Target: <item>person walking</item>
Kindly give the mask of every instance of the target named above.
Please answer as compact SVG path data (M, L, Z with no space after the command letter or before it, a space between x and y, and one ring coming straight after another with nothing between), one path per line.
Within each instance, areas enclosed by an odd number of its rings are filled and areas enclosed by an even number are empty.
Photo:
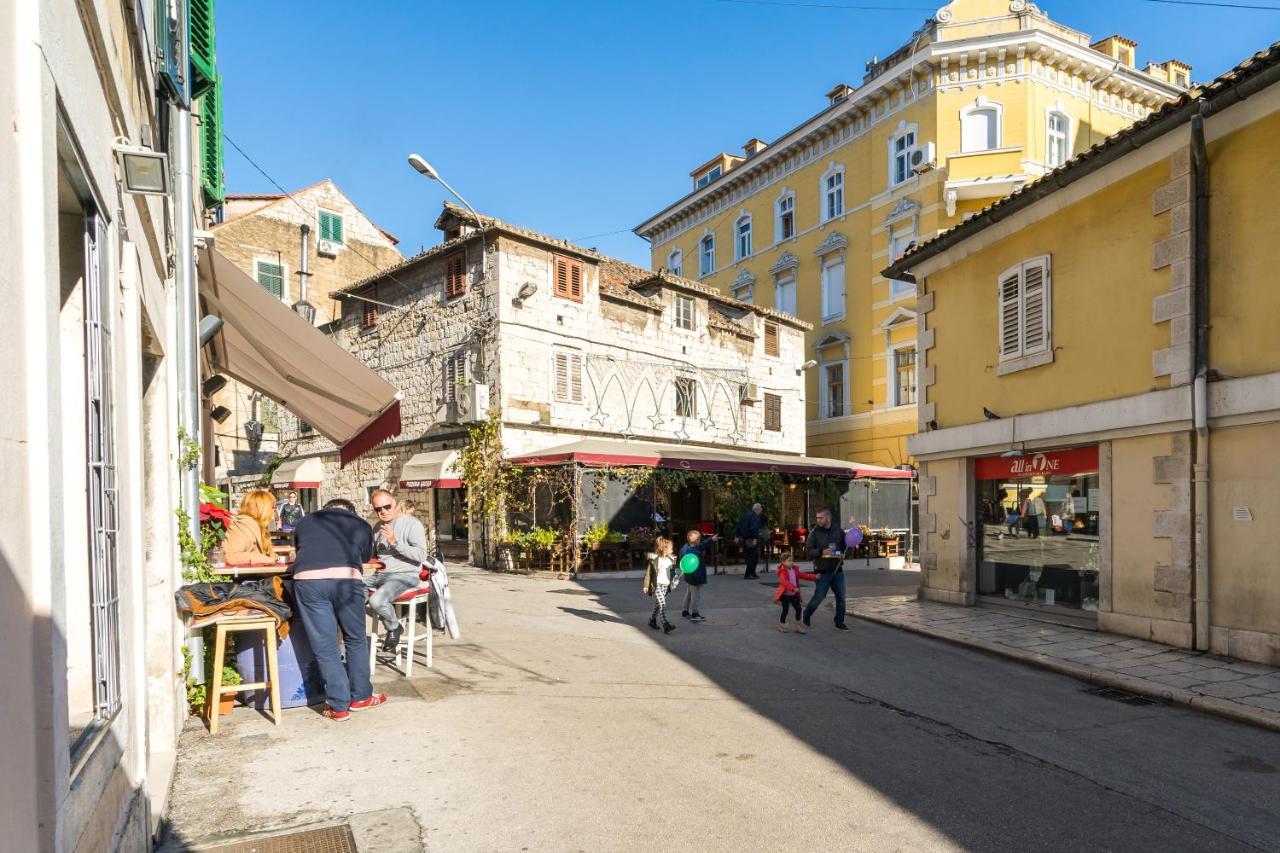
M796 633L805 634L805 627L801 619L801 610L802 598L799 585L799 579L815 581L819 578L815 573L800 571L793 561L793 551L786 547L780 553L780 562L776 572L778 579L778 585L774 597L775 603L780 603L781 609L778 630L783 633L787 631L786 622L789 609L794 610Z
M287 493L285 502L281 503L277 511L280 529L287 532L295 530L299 522L305 515L305 509L300 505L297 491L291 490Z
M425 529L417 518L400 512L395 498L387 490L376 490L370 498L378 519L374 527L374 544L376 556L384 563L384 569L365 579L366 586L373 591L369 599L369 609L380 618L386 632L381 649L394 653L403 630L395 611L393 603L398 596L419 585L421 566L429 556Z
M1021 506L1022 524L1031 539L1038 539L1042 526L1042 520L1046 515L1046 509L1043 499L1039 496L1031 497L1032 493L1029 489Z
M679 584L679 572L674 555L673 541L665 537L659 537L656 541L655 552L650 554L644 582L645 592L655 597L655 603L648 625L655 630L659 628L659 618L664 633L669 633L676 628L667 619L666 606L667 595Z
M322 711L325 717L337 721L349 720L351 712L364 710L386 703L386 694L373 694L364 617L366 595L362 567L373 555L373 536L369 526L357 516L350 500L334 499L325 504L324 508L301 519L295 532L297 552L293 568L292 596L302 629L313 650L324 685L326 703ZM345 651L345 663L337 645L340 631Z
M741 518L735 532L736 541L742 545L745 564L744 580L758 579L757 570L760 553L760 542L763 526L762 516L763 506L759 503L755 503Z
M833 523L831 510L823 508L816 513L816 527L809 532L806 542L806 554L813 562L817 576L813 596L803 612L803 626L810 627L812 615L830 590L835 594L836 603L835 627L840 630L848 630L845 623L846 609L846 588L842 565L845 547L843 530Z
M707 582L706 560L704 554L705 549L718 537L713 535L703 539L700 532L694 528L687 532L686 543L680 550L679 555L681 562L687 554L694 554L698 559L698 568L688 575L682 616L696 622L706 621L700 612L703 588Z

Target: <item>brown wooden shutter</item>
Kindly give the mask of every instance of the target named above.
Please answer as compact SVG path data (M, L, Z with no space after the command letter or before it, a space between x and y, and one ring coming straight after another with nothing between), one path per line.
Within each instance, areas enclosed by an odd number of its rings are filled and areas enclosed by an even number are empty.
M362 325L366 328L376 325L378 318L378 305L366 302L363 305Z
M556 296L563 297L568 297L569 283L568 262L565 258L554 257L554 292Z
M583 271L581 262L575 261L570 263L570 275L569 298L581 302L583 299L583 292L582 279Z
M764 396L764 429L770 431L781 431L781 399L780 395L766 393Z
M765 355L774 357L779 356L779 343L778 324L766 321L764 325L764 347Z
M465 256L465 252L458 252L449 256L446 260L446 296L451 299L465 294L467 289Z
M579 302L583 302L583 269L582 262L562 257L556 256L553 258L554 268L554 292L556 296Z

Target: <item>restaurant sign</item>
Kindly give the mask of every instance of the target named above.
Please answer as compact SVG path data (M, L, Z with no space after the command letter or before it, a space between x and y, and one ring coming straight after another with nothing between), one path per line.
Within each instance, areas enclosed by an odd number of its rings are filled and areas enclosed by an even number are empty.
M975 462L975 477L979 480L993 480L1074 475L1098 472L1098 446L1092 446L1052 451L1028 452L1021 456L1013 457L996 456L979 458Z

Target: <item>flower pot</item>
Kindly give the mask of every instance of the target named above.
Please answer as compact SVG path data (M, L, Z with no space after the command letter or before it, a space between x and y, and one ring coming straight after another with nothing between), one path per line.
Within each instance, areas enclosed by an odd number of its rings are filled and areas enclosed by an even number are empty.
M236 698L236 694L227 694L220 697L218 706L219 710L219 716L226 716L232 714Z

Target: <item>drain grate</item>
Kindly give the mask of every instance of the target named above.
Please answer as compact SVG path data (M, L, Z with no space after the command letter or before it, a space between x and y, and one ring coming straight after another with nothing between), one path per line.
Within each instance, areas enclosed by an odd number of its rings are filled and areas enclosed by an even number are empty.
M1110 687L1100 687L1096 688L1087 688L1082 692L1131 705L1142 706L1157 704L1156 700Z
M293 832L210 848L203 848L201 853L358 853L349 825L340 825Z

